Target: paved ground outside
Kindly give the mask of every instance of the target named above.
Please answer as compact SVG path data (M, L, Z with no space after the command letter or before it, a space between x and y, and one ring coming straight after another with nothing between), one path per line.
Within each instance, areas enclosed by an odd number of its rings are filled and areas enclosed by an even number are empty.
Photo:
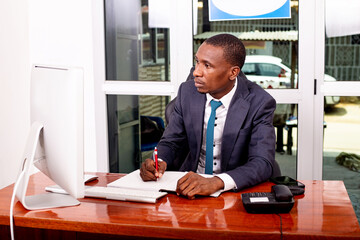
M324 119L327 124L327 128L325 129L324 140L324 156L326 152L335 152L344 151L344 152L360 154L360 104L350 103L339 103L332 109L325 113Z

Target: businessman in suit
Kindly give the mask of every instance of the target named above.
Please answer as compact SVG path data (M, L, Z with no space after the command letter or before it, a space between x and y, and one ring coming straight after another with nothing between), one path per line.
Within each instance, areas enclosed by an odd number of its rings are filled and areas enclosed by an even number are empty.
M239 39L229 34L219 34L208 39L200 46L195 56L195 68L193 72L194 80L187 81L181 84L169 123L158 145L159 167L157 172L153 159L148 159L141 165L140 174L144 181L155 180L162 175L168 166L172 166L176 158L185 147L189 148L189 154L180 167L179 171L190 171L179 180L177 186L177 193L191 199L198 195L209 195L219 190L227 191L231 190L236 191L266 181L272 174L275 155L275 136L273 124L273 114L276 107L276 102L269 94L256 84L249 81L241 71L246 55L245 47ZM211 178L203 178L198 173L214 174ZM211 118L215 119L213 124L209 122ZM217 105L216 109L212 109L212 105ZM208 139L208 134L214 137Z

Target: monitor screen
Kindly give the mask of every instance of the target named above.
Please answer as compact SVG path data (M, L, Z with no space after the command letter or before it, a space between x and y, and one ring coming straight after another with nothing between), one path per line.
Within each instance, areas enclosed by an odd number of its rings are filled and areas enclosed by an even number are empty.
M83 176L84 154L84 104L83 71L79 68L58 67L41 65L34 65L32 68L30 90L30 118L32 124L24 154L24 161L22 169L23 173L17 193L17 196L26 208L31 209L36 209L69 205L76 205L80 203L75 199L84 197L84 180ZM34 165L70 195L66 195L53 193L45 193L40 196L25 196L30 170L33 165Z

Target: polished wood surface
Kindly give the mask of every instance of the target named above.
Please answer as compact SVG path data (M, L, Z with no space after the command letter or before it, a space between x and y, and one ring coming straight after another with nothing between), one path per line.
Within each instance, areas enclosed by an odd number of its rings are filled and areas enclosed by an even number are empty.
M19 201L15 205L14 212L16 229L15 236L24 236L30 231L34 234L41 229L50 230L55 233L40 234L43 238L56 239L50 234L55 234L60 239L104 239L108 235L111 240L116 235L133 237L197 239L217 239L221 238L232 239L244 238L253 239L280 239L280 215L282 222L282 229L283 239L360 239L360 231L358 222L348 195L342 181L302 181L306 186L305 195L295 196L295 205L289 214L250 214L245 211L241 199L241 192L269 192L272 184L268 182L244 190L238 193L229 192L221 194L218 198L206 197L190 200L170 194L162 198L155 204L117 201L88 198L80 199L81 205L74 207L61 208L33 211L27 211ZM13 185L0 190L0 238L5 240L8 236L10 202ZM30 195L44 192L44 187L53 184L50 180L41 173L37 173L30 178L28 194ZM103 186L123 176L119 174L97 173L99 179L88 185L99 185Z

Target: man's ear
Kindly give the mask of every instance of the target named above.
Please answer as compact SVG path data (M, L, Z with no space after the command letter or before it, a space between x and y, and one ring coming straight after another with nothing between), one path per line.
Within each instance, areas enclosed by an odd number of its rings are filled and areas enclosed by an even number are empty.
M230 81L231 80L235 80L237 76L238 76L240 72L240 68L238 66L235 66L231 67Z

